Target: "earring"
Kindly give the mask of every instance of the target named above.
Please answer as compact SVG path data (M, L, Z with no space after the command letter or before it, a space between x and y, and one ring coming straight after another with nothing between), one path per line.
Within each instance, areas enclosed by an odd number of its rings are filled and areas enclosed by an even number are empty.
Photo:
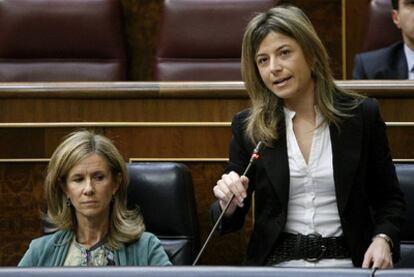
M67 198L66 201L67 208L68 207L72 206L71 205L70 198Z

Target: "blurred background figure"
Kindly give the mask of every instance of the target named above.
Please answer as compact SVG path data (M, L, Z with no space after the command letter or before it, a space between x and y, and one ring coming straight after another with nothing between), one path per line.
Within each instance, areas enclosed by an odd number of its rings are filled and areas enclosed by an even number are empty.
M392 19L394 23L401 31L403 40L384 48L358 54L355 56L353 74L353 79L414 79L414 0L390 0L392 3Z

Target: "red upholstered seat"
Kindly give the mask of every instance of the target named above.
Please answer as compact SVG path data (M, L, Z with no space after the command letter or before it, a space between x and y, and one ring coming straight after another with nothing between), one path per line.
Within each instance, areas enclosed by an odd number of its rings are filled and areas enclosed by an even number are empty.
M163 7L162 24L160 32L155 64L155 79L162 81L232 81L241 80L240 67L241 44L245 26L249 20L255 13L269 9L277 4L278 0L201 0L165 0Z
M0 82L13 81L108 81L125 79L125 54L122 31L122 14L119 0L1 0L0 5Z

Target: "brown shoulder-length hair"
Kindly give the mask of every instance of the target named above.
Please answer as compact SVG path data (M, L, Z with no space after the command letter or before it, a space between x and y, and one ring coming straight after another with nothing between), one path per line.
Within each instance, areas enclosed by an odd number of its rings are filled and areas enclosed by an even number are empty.
M71 169L81 160L94 153L99 155L106 160L111 171L112 177L115 181L120 182L118 189L111 204L108 235L108 245L114 249L120 249L123 244L138 239L145 229L142 217L137 210L128 210L126 206L127 196L127 188L129 181L126 165L124 159L111 141L104 136L85 130L70 133L66 138L57 148L54 152L48 165L47 174L44 185L46 201L47 201L47 219L51 224L55 226L54 230L71 230L76 231L77 226L77 222L74 209L72 205L68 206L66 196L64 192L67 176Z
M246 136L255 144L259 141L263 141L267 146L271 146L274 140L278 138L278 125L283 116L283 105L282 100L266 87L257 68L255 57L262 41L269 33L274 32L280 33L294 39L301 47L311 69L311 75L315 82L315 102L328 124L333 123L338 126L341 118L346 115L338 109L337 99L347 95L356 100L360 96L352 92L342 90L335 85L329 62L329 58L326 50L309 19L299 8L292 6L278 6L255 16L248 24L245 31L242 44L241 71L244 83L252 103L251 111L246 123ZM346 104L341 104L341 109L351 109L357 106L358 101L350 101Z

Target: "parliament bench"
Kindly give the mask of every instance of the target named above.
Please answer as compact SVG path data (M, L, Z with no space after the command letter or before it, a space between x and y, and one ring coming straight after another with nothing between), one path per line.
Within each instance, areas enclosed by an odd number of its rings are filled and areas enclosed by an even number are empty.
M197 266L193 267L187 266L176 266L172 267L72 267L52 267L34 268L0 267L0 276L15 277L27 276L34 277L47 277L51 276L70 277L74 276L81 277L93 277L97 276L104 277L135 277L139 276L154 277L165 277L170 276L191 277L195 276L200 277L231 277L235 276L242 277L300 277L304 276L311 277L368 277L372 276L385 277L403 277L414 276L414 269L398 269L378 270L355 268L288 268L266 267L262 267L206 266Z
M231 267L221 266L217 267L211 266L201 266L191 267L187 266L177 267L173 267L92 267L86 268L82 267L36 268L26 268L6 267L0 268L0 276L15 277L25 276L40 277L58 276L63 277L70 277L74 276L81 277L90 277L94 276L107 277L135 277L139 276L156 277L178 276L183 277L211 277L215 276L226 277L231 277L235 276L242 277L253 277L257 276L264 277L299 277L303 276L314 277L370 277L372 272L370 269L360 269L352 268L348 269L320 268L287 268L265 267ZM385 276L392 277L392 270ZM414 274L414 270L407 270L405 271ZM395 275L398 276L409 276L407 275Z

